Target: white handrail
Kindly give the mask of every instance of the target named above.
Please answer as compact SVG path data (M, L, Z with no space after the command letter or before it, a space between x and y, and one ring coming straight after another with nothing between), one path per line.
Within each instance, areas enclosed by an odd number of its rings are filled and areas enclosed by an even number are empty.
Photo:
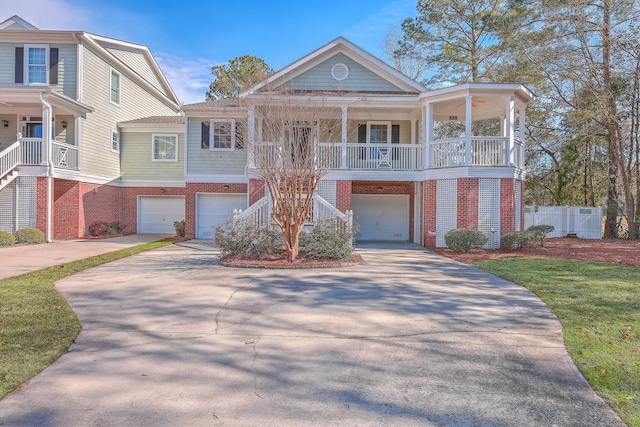
M20 143L18 140L6 149L0 152L0 178L2 178L8 174L19 165L20 165L22 161L21 156Z
M270 196L266 195L259 200L244 211L240 210L234 210L233 223L237 224L241 223L249 225L256 228L265 226L269 223L271 211L270 206Z

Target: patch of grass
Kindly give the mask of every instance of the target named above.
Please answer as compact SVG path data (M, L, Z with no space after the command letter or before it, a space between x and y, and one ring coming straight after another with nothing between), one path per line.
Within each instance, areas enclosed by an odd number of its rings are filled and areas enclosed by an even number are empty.
M553 311L562 323L565 344L576 365L595 390L601 395L629 426L640 426L640 268L593 262L558 259L510 258L480 261L473 264L483 270L521 285L538 295Z
M26 381L41 371L62 355L79 334L81 327L77 317L63 296L54 288L54 282L75 273L132 255L169 245L174 242L168 241L158 241L144 244L68 263L21 275L0 280L0 399Z

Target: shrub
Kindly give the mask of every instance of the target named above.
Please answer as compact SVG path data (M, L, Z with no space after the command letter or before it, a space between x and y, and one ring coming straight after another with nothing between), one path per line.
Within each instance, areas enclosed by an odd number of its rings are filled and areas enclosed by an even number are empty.
M468 252L473 249L479 248L483 246L487 243L488 239L484 234L478 230L472 229L453 229L445 234L445 242L448 248L457 252Z
M9 246L15 243L15 238L13 234L12 233L0 230L0 246Z
M221 251L222 255L238 255L245 258L258 258L262 254L280 254L284 252L284 245L281 232L279 228L274 228L270 229L267 227L258 228L243 222L237 223L231 220L213 227L214 233L214 241Z
M14 234L16 242L19 243L37 244L44 243L45 240L43 232L38 229L34 228L26 228L24 229L17 230Z
M526 231L532 233L534 238L540 238L540 247L544 247L543 240L548 234L554 231L554 225L532 225Z
M93 236L100 236L105 234L109 228L109 223L105 222L107 221L98 220L90 224L88 228L89 233Z
M184 237L185 235L185 220L180 220L182 221L175 221L173 225L176 233L177 238L178 237Z
M126 227L126 225L120 221L115 221L110 223L108 228L107 230L107 234L112 235L117 234L121 234L124 230Z
M300 248L299 255L304 258L313 259L327 259L340 260L347 259L353 254L353 230L349 230L344 227L340 227L336 220L317 221L311 233L302 232L300 236Z
M519 250L524 246L531 240L535 238L534 234L529 231L521 231L519 232L513 232L504 234L501 238L501 243L505 249L510 249Z

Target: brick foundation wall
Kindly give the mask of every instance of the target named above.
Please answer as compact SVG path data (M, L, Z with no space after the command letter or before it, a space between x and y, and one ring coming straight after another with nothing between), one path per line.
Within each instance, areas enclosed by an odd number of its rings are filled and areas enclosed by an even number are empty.
M53 179L53 219L52 223L53 229L53 239L67 240L79 238L79 225L78 220L81 209L80 203L79 188L80 183L76 181L72 181Z
M196 216L196 193L247 193L247 184L236 183L234 184L212 183L187 183L185 191L186 212L185 213L185 236L189 238L195 238ZM223 188L226 184L230 188Z
M500 218L500 229L501 235L515 231L515 187L516 179L501 179L500 186L500 209L501 213ZM522 218L524 218L523 214Z
M249 186L249 207L255 203L263 197L265 196L265 184L264 180L254 179L250 179Z
M352 181L348 180L337 180L336 183L336 208L342 212L345 212L352 209Z
M435 248L436 240L435 234L436 224L437 180L430 180L428 181L424 181L422 187L422 219L424 238L424 246L428 248Z
M459 178L457 182L457 228L477 229L478 225L479 188L479 178Z
M177 188L169 187L165 188L151 187L125 187L120 189L119 204L119 215L120 219L126 226L124 234L137 234L138 196L185 196L185 188Z
M99 185L81 182L79 185L79 192L81 211L78 218L78 229L79 237L88 235L88 228L93 222L98 221L114 222L120 220L120 194L121 188L108 185Z
M46 209L47 201L47 177L37 177L37 181L36 218L36 227L44 233L46 239L46 229L47 207Z

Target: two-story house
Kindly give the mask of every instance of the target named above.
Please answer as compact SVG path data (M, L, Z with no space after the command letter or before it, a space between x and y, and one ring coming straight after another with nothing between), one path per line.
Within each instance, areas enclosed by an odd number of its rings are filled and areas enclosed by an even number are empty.
M84 236L90 223L96 220L117 221L128 211L121 202L122 192L121 148L122 136L118 123L152 115L176 116L180 109L179 103L148 47L81 31L40 30L16 15L0 23L0 229L11 231L19 228L36 227L46 233L48 239L71 239ZM143 193L145 187L129 191Z
M524 123L526 106L534 97L520 84L465 84L430 91L342 37L333 41L286 67L240 96L240 100L210 101L182 106L186 119L185 175L186 193L186 230L188 237L211 238L211 225L230 218L234 209L244 209L258 202L265 194L263 185L256 177L247 147L277 145L279 137L266 136L262 130L262 120L253 105L277 99L280 92L291 103L316 101L339 110L341 117L337 132L316 136L315 143L332 152L328 171L319 188L319 195L342 212L352 209L358 226L356 238L365 240L413 241L428 246L444 246L444 233L453 228L477 228L489 236L488 247L498 247L501 234L521 229L523 223L524 151ZM303 119L290 126L306 128L298 134L312 135L314 124Z
M358 227L357 240L413 241L429 247L444 246L444 233L453 228L477 228L489 236L489 247L498 247L500 235L523 228L524 152L525 109L534 96L521 84L465 84L430 91L365 51L340 37L289 65L235 99L186 104L178 117L179 104L147 47L82 32L40 31L16 16L0 24L0 208L0 230L32 226L51 231L52 238L75 238L86 234L86 227L92 220L121 220L129 233L173 233L173 221L185 219L187 237L212 238L212 226L232 218L235 210L256 211L269 203L249 153L256 147L275 147L287 137L267 134L257 105L286 94L287 102L330 104L337 122L332 133L319 136L310 120L292 120L290 134L315 135L307 140L327 152L328 170L319 187L318 200L337 213L352 210ZM42 130L51 121L51 133Z

